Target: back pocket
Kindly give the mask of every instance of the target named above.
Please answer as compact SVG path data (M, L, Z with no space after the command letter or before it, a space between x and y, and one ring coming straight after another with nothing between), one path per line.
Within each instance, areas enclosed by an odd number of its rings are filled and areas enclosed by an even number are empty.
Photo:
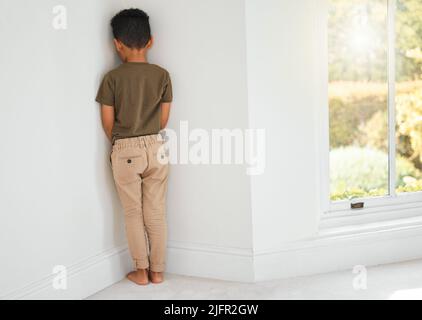
M113 173L115 181L121 184L127 184L132 183L136 181L140 178L140 174L145 170L146 166L146 157L143 150L123 149L124 150L119 150L113 153L112 163Z

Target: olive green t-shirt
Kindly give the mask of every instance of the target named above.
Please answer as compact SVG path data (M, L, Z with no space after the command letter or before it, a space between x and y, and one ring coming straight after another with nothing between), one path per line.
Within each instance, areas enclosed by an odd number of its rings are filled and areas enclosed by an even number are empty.
M156 65L145 62L126 62L106 74L103 79L100 86L96 97L96 101L105 105L113 106L115 110L115 120L112 132L112 138L113 144L116 139L156 134L160 131L161 103L172 101L172 87L169 73L164 69Z

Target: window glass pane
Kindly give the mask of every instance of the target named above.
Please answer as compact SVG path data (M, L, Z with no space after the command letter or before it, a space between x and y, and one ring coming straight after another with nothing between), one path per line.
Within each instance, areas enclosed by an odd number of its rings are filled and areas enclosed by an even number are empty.
M388 194L388 112L387 101L388 91L387 72L388 68L387 61L387 0L329 0L328 33L329 77L329 110L330 132L330 191L332 200L341 200L356 197L380 196Z
M422 190L422 17L422 0L397 0L396 25L396 130L397 144L396 167L397 175L396 192L413 192Z

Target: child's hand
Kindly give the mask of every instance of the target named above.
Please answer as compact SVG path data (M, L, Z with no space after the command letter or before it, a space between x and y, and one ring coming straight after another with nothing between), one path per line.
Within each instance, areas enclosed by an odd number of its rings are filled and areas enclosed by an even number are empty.
M169 119L170 109L171 103L167 102L163 103L161 103L161 114L160 129L164 129L167 125Z
M102 104L101 107L101 116L102 124L104 131L106 134L109 140L111 141L112 137L112 131L114 123L114 108L115 107Z

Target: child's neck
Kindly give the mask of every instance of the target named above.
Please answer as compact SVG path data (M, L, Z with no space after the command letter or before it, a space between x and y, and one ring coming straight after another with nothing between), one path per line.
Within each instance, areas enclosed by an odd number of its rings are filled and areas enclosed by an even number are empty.
M126 57L125 62L147 62L147 59L146 52L142 50L143 51L134 51L129 53Z

